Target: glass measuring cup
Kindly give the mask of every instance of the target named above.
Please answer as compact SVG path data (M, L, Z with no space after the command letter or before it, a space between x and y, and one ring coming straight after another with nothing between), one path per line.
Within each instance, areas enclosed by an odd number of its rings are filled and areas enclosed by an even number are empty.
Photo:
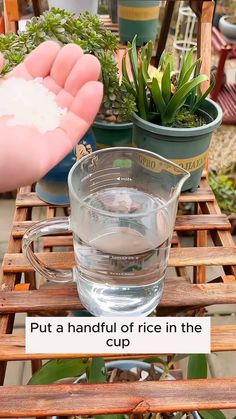
M182 186L190 175L184 169L152 152L140 149L122 147L99 150L83 158L72 167L68 177L71 212L70 218L59 218L38 222L26 232L23 238L23 250L31 263L37 271L48 279L57 282L76 281L81 302L95 316L135 316L148 315L156 306L161 298L179 197ZM44 235L60 234L72 230L73 240L75 259L75 265L72 271L57 270L46 266L36 257L31 248L32 241Z

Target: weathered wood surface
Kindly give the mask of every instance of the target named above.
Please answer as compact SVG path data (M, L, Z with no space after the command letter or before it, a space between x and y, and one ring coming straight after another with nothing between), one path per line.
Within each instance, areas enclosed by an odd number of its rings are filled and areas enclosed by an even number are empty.
M189 203L210 201L214 201L215 198L212 190L208 187L204 188L201 188L196 191L192 193L188 192L182 193L179 199L179 202L183 203L184 202ZM16 204L17 207L44 207L48 205L47 203L39 199L35 193L31 192L32 193L20 193L17 195Z
M191 266L197 266L204 265L208 266L229 265L236 265L236 246L232 247L212 247L190 248L172 248L170 251L170 255L168 263L168 266L172 267ZM41 253L36 253L36 255L42 262L48 266L59 269L71 269L75 264L73 252L59 252L47 253L43 252ZM5 254L2 267L4 272L14 273L19 272L30 272L34 271L33 267L28 261L23 254L15 253L10 254Z
M185 380L129 383L88 384L78 385L71 384L51 385L44 386L40 385L34 386L8 386L0 388L0 415L6 417L16 417L50 416L54 414L69 415L77 414L85 415L123 413L132 414L142 414L150 412L169 412L179 410L187 411L209 409L228 409L236 407L236 379L217 379L199 380Z
M0 313L49 311L58 310L79 310L83 307L79 299L76 286L75 284L64 286L42 288L38 290L26 291L22 291L0 292ZM236 304L236 283L220 283L198 284L192 284L180 278L174 279L167 279L165 285L163 295L159 307L197 307L207 306L215 304Z
M8 361L25 360L36 359L81 358L101 356L114 359L130 359L156 356L156 353L150 354L116 354L118 355L110 354L100 354L102 353L92 354L87 353L83 354L82 353L68 354L60 354L60 355L51 353L49 354L25 354L25 335L20 335L2 334L0 337L0 360ZM219 326L212 326L211 331L211 352L230 351L236 350L236 325L221 325Z
M214 229L225 230L230 230L231 226L227 216L223 214L218 215L205 214L207 215L177 215L175 226L175 231L196 230L210 230ZM35 223L35 221L24 221L20 222L13 222L12 235L15 238L22 238L28 228L32 227Z
M0 282L1 283L0 288L1 291L10 291L14 288L16 283L18 283L21 279L21 274L19 273L16 274L8 273L4 274ZM14 320L14 315L4 314L0 316L0 333L11 333L13 328ZM15 210L14 216L13 218L16 222L20 222L29 218L30 214L30 208L21 208ZM16 240L11 236L8 243L7 252L11 253L12 252L21 252L21 240ZM4 380L5 373L6 367L6 362L0 362L0 385L2 385ZM22 192L27 193L31 190L31 187L28 186L21 188ZM30 274L34 276L34 274Z

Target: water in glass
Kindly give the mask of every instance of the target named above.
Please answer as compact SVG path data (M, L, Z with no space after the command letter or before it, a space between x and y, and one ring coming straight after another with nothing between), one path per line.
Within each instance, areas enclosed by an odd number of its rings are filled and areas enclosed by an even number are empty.
M86 215L77 218L84 221L73 228L76 265L74 273L81 301L95 316L139 316L149 314L157 306L162 294L164 277L169 253L172 227L166 204L163 200L134 188L120 187L112 187L100 190L86 197L84 202L91 207L91 211L86 210ZM99 216L95 209L102 211L109 211L110 217Z

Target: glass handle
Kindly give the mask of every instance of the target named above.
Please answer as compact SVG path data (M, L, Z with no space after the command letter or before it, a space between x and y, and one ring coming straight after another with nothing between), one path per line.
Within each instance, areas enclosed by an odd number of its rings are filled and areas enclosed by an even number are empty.
M31 264L37 272L47 279L54 282L59 282L61 283L66 282L73 281L73 270L61 270L48 267L35 255L32 249L31 245L33 241L41 237L46 235L59 234L63 234L70 231L70 221L68 217L62 217L60 218L54 218L50 220L44 220L36 223L30 228L26 232L23 237L22 242L22 248L23 252Z

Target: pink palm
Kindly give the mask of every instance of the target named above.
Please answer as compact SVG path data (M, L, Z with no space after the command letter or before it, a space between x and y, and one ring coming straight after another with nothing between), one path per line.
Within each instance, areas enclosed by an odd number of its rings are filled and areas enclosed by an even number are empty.
M56 43L52 41L46 41L37 48L26 58L24 62L15 68L8 76L20 77L26 79L31 79L37 77L43 77L45 86L56 94L58 104L62 107L67 107L68 111L61 121L60 127L41 135L34 127L16 126L7 125L8 117L0 117L0 191L11 190L19 186L31 183L41 177L46 173L65 156L84 135L92 123L101 104L103 89L102 84L97 81L100 73L100 65L97 59L91 55L84 55L80 47L73 44L68 44L62 48Z

